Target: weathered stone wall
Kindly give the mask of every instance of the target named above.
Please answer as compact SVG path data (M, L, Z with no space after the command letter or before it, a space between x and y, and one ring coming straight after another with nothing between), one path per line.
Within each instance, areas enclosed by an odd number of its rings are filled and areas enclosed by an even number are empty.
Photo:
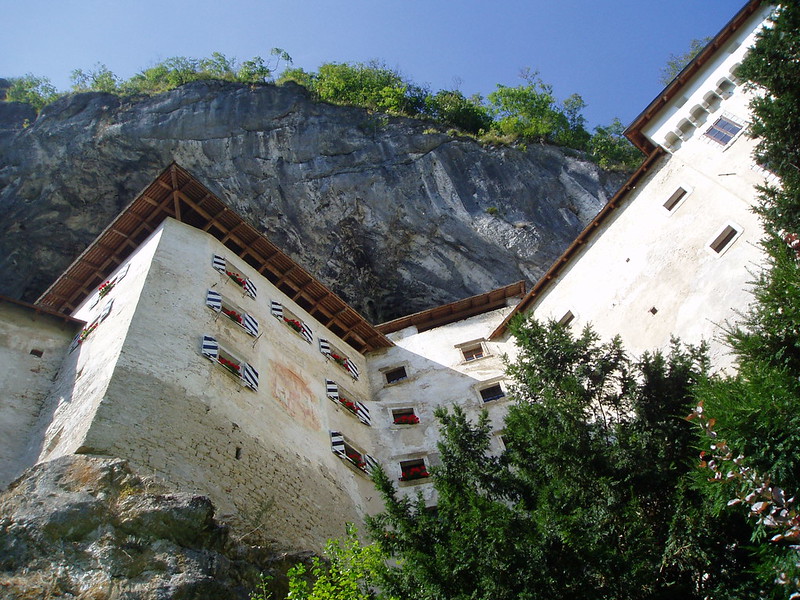
M0 299L0 379L0 488L4 487L25 469L35 463L36 455L28 452L31 437L36 423L71 340L80 329L80 323L38 311L34 308Z
M162 233L112 378L80 451L124 457L180 488L208 494L225 517L240 524L240 531L252 530L282 548L320 549L326 538L342 534L345 521L359 522L368 508L365 498L374 497L370 480L331 453L330 430L342 431L367 451L371 451L370 429L325 398L325 378L343 380L359 397L370 398L367 377L355 381L319 351L318 340L322 335L355 360L364 374L365 359L333 335L208 234L169 219L161 226ZM202 335L213 335L223 347L251 364L259 373L259 386L256 392L242 385L239 379L201 355ZM208 289L217 290L258 321L260 337L256 340L231 320L205 306ZM315 341L311 344L270 314L270 300L277 300L312 327ZM257 284L257 299L248 298L231 279L211 267L214 253L227 257L230 266Z

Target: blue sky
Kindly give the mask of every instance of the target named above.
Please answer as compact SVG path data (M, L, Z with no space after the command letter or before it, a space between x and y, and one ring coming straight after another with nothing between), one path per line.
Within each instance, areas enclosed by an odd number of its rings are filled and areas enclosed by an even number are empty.
M437 0L281 0L26 0L0 0L0 77L32 73L49 77L60 91L69 88L72 69L90 69L99 61L124 78L171 56L203 57L216 51L243 61L259 54L266 58L273 47L282 47L292 56L295 66L314 71L323 62L382 60L419 84L426 84L434 90L456 87L466 94L488 94L499 84L518 85L520 68L529 67L539 71L543 80L552 84L559 99L578 92L588 105L584 112L590 126L609 123L615 116L628 123L660 92L659 72L671 53L679 54L688 49L690 40L715 34L744 4L744 0Z

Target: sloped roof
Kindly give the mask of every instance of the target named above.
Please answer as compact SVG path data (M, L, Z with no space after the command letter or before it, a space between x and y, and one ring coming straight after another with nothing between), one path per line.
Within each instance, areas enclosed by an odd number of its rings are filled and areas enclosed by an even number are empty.
M722 47L728 42L753 14L765 4L765 0L750 0L723 28L705 47L694 59L687 64L673 80L634 120L625 131L626 137L645 154L649 154L655 149L655 145L645 136L642 130L672 99L679 95L683 88L718 51Z
M184 169L173 162L134 200L120 214L44 293L37 301L38 305L49 310L69 314L109 276L160 224L165 218L170 217L209 233L245 262L250 265L335 334L361 353L390 346L394 344L343 300L311 275Z
M501 288L402 317L380 324L376 328L384 334L392 333L413 325L420 332L468 318L506 306L506 299L514 297L521 297L525 292L526 286L524 281L520 281Z

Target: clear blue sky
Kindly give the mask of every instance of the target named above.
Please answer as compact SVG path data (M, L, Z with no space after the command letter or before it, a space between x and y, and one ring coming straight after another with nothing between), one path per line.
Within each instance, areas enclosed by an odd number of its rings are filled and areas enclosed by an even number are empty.
M745 0L377 0L158 0L0 0L0 78L31 73L49 77L59 90L67 90L72 69L89 69L100 61L124 79L165 58L176 56L203 57L216 50L241 61L259 55L267 58L270 48L282 47L294 58L294 65L313 71L323 62L382 60L419 84L426 84L435 90L456 87L466 94L489 94L497 84L517 85L520 68L536 68L561 99L577 91L588 105L584 113L590 125L607 124L616 115L628 124L660 91L659 72L671 53L684 53L692 39L715 34L744 4Z

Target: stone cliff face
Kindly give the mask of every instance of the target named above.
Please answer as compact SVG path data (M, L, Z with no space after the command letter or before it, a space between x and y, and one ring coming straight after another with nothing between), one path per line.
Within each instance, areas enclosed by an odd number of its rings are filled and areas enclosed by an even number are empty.
M554 147L533 145L525 151L506 148L486 148L469 139L451 137L420 121L369 114L366 110L314 102L299 86L251 86L218 82L196 82L159 96L130 103L108 94L90 93L68 96L47 107L37 119L28 106L0 102L0 293L32 302L138 192L172 161L178 162L309 270L375 323L525 279L535 281L621 184L621 178Z

